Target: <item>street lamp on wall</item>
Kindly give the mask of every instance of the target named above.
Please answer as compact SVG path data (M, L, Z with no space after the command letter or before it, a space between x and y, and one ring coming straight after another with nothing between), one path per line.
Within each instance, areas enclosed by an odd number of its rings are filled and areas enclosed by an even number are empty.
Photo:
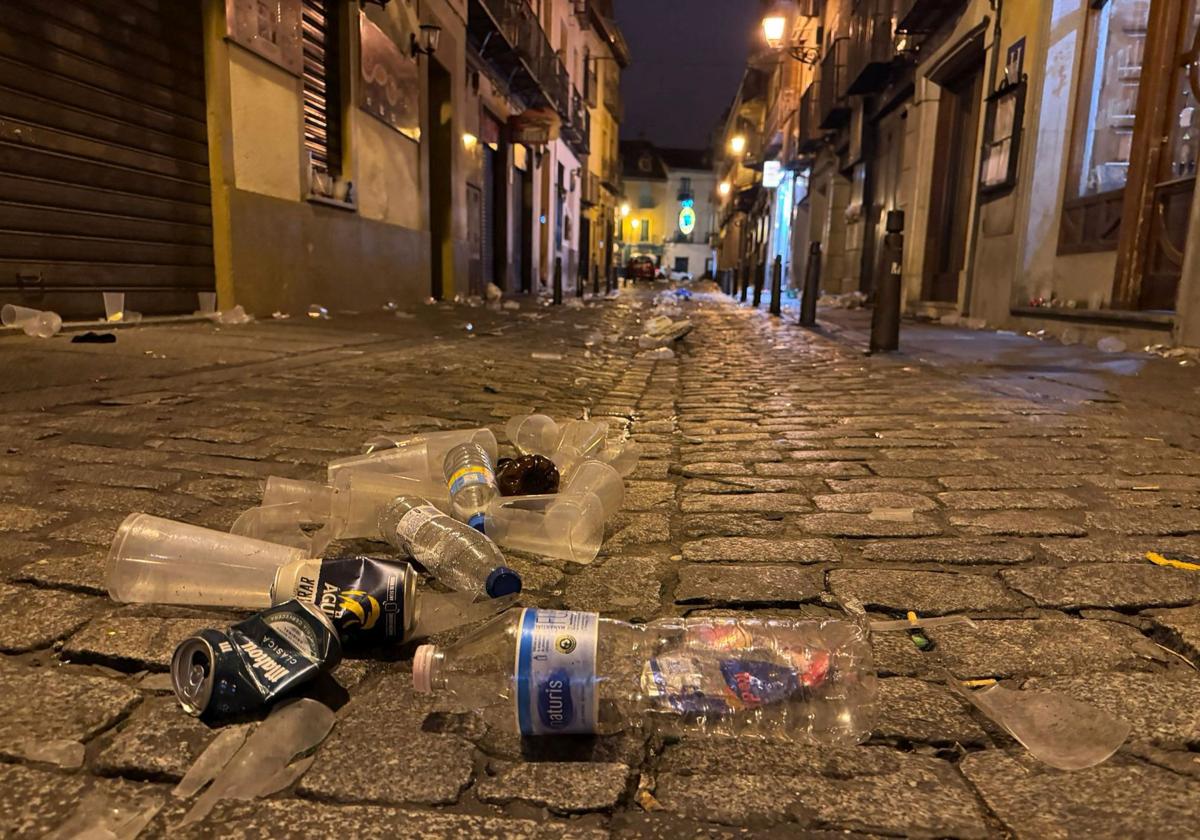
M731 190L731 185L729 181L722 181L718 187L718 191L721 197L724 198L730 194Z
M730 139L729 146L731 152L736 155L741 155L745 152L747 144L747 138L743 135L739 134L734 136Z
M789 13L795 4L787 2L779 2L762 20L762 29L767 46L772 50L784 50L793 58L803 63L813 65L818 63L820 56L819 46L811 46L803 44L794 45L788 44Z
M414 58L420 54L431 56L437 51L440 42L441 26L434 24L419 24L420 35L414 32L411 36L410 46L411 54Z

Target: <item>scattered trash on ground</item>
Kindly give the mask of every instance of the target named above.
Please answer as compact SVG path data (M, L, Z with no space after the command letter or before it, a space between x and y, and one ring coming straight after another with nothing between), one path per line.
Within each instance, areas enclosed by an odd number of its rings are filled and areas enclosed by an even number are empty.
M957 693L1006 731L1040 761L1062 770L1081 770L1104 762L1120 748L1132 730L1129 724L1092 705L1056 692L1006 689L997 682L978 690L972 690L947 673L945 682Z
M653 349L640 352L634 358L646 360L667 360L675 358L674 351L666 347L660 347Z
M1102 352L1109 353L1120 353L1126 350L1126 343L1120 339L1113 336L1105 336L1097 341L1096 348Z
M832 294L822 293L818 299L818 304L823 306L846 309L857 309L861 308L865 305L867 297L862 291L853 291L841 294Z
M307 312L308 317L314 319L329 320L331 317L327 308L323 306L314 303L308 307Z
M557 467L551 459L538 454L524 454L514 458L503 458L498 461L496 467L496 482L501 496L522 496L540 494L552 494L558 492L560 481L560 475Z
M243 306L239 304L228 310L216 313L211 317L215 322L225 326L241 325L252 322L255 319L245 311Z
M101 333L90 331L73 335L71 339L71 343L83 343L106 344L116 343L117 339L116 334L111 332Z
M1149 551L1145 555L1149 561L1157 565L1188 571L1200 571L1200 559L1186 554Z
M273 312L271 318L278 320L285 320L291 317L289 313L285 313L277 310L278 311Z
M97 790L87 793L65 822L45 836L45 840L134 840L149 824L163 807L164 800L156 796L132 794L108 794Z
M881 522L910 523L915 520L915 509L911 508L878 508L871 510L868 514L868 519Z
M0 322L3 326L20 328L28 337L51 338L58 334L62 327L62 319L56 312L40 310L8 304L4 304L0 309Z
M558 353L545 352L535 351L530 354L530 357L535 360L544 361L559 361L563 359L562 354Z

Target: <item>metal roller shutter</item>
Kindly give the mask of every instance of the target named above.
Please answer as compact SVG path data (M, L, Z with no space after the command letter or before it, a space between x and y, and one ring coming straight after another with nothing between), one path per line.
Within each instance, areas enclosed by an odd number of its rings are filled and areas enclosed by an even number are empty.
M6 2L0 18L0 300L56 310L70 319L104 314L100 291L125 291L127 308L149 314L192 312L196 307L196 292L214 288L202 35L199 4L162 0L57 0L50 2Z

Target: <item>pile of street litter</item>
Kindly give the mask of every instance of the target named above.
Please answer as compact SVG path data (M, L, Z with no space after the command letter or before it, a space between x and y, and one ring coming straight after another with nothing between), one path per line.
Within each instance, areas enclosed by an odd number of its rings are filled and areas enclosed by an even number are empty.
M694 328L693 322L685 317L679 302L685 300L690 300L692 296L690 291L684 288L680 288L662 292L655 296L652 306L654 314L643 321L643 331L638 340L638 346L643 352L637 356L643 359L667 359L675 357L670 345L688 335Z

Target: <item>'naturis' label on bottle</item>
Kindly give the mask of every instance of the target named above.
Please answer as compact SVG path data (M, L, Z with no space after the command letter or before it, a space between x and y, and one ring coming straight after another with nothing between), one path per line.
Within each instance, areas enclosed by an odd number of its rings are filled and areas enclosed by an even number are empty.
M595 665L599 614L584 612L524 609L521 616L515 666L517 689L517 722L522 735L571 734L594 733L597 720L598 701Z

